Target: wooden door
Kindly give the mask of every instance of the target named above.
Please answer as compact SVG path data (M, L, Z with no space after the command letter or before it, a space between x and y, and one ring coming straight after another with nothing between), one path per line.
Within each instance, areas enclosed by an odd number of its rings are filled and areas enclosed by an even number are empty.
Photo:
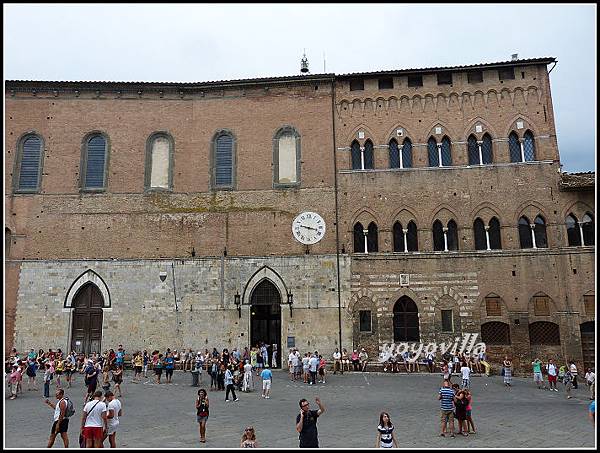
M71 342L71 348L77 352L88 354L95 352L101 353L102 326L103 318L102 305L103 307L103 299L99 290L95 285L88 283L79 290L73 301L73 305L74 309L73 314Z

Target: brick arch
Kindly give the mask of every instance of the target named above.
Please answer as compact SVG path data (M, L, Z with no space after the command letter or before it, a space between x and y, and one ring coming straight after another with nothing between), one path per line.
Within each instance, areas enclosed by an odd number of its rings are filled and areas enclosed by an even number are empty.
M88 283L94 284L100 291L103 298L103 309L112 308L110 293L109 289L102 277L93 270L89 269L76 278L69 288L65 296L64 304L64 308L72 308L73 299L81 287Z
M454 129L449 126L447 122L438 119L431 123L428 128L422 130L423 134L419 141L426 143L430 137L434 137L437 143L440 143L443 137L447 135L450 140L452 144L453 140L450 138L459 136ZM443 127L442 133L439 139L437 138L437 134L435 134L435 127L439 125Z
M353 141L357 141L360 145L360 146L364 146L365 142L370 138L374 145L377 143L375 136L369 127L367 127L364 123L360 123L359 125L355 127L349 135L347 135L346 142L350 146ZM365 133L365 139L358 139L358 132L362 129Z
M491 202L482 202L473 209L470 216L473 221L478 217L482 218L487 225L492 217L496 217L500 221L501 216L499 215L500 209ZM486 210L492 211L493 215L486 217L481 214Z
M434 310L437 308L439 301L443 298L449 298L453 300L459 307L464 301L459 297L458 288L453 287L451 286L445 285L437 290L433 295L428 301L431 306Z
M513 219L514 225L517 225L520 218L524 215L529 218L529 220L533 222L535 218L539 213L544 217L547 227L549 222L549 218L541 204L531 200L523 203L518 207L516 211L516 215Z
M395 212L389 219L387 223L389 225L393 225L399 219L402 223L405 219L407 225L410 220L412 220L416 223L418 228L419 223L421 223L419 217L418 218L413 209L406 207L402 207ZM411 218L404 217L401 215L404 210L409 214ZM406 227L406 226L403 222L403 226Z
M387 131L385 136L387 145L393 138L397 141L400 146L405 138L410 138L414 145L415 141L415 135L409 132L408 132L407 128L404 124L400 123L395 123L395 125ZM401 137L396 137L396 129L402 128L405 134Z
M362 207L353 214L351 218L353 219L351 223L352 229L356 223L359 222L366 228L370 222L374 222L378 227L382 224L378 219L375 213L368 208ZM367 223L364 222L368 219Z
M457 215L453 208L446 204L441 204L434 208L433 213L434 213L430 218L428 224L431 229L435 220L439 218L439 214L444 210L446 210L450 213L450 217L439 219L445 227L450 219L452 219L456 222L458 227L460 228L462 219Z
M538 128L535 122L531 120L529 116L522 114L516 114L511 118L506 127L503 134L502 138L508 138L509 134L514 131L518 135L519 139L522 139L524 134L527 130L530 130L534 136L534 139L538 134ZM524 120L525 124L523 129L517 129L515 124L517 120Z
M467 122L467 127L463 130L463 134L460 138L461 141L466 141L467 137L473 134L480 141L486 132L491 136L492 140L499 137L495 129L490 123L479 116L477 116L468 123ZM475 123L480 123L484 125L483 132L477 134L474 130Z
M569 204L562 210L561 214L561 218L563 223L569 213L573 212L580 221L583 216L587 212L594 214L594 209L584 202L580 200L575 200Z

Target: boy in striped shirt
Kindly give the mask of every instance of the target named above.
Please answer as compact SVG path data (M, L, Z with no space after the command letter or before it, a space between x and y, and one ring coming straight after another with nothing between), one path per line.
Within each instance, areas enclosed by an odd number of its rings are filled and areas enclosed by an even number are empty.
M441 431L440 436L445 438L447 422L450 422L450 436L455 438L454 429L454 401L455 395L453 389L451 388L448 380L444 380L442 389L440 387L438 399L440 400L441 410Z

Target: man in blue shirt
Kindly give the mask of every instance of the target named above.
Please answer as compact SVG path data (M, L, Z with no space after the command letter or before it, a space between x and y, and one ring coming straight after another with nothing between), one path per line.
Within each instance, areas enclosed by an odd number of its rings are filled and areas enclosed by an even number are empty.
M125 352L122 346L123 345L119 345L118 351L116 353L116 364L118 368L119 365L122 366L124 365L124 362Z
M268 365L265 365L265 369L261 372L261 377L263 381L263 386L262 397L268 399L271 397L269 395L270 393L272 378L272 373L270 369L269 370Z
M172 382L172 378L173 374L175 360L172 353L169 352L166 358L165 359L165 370L166 382L167 384Z
M440 387L438 399L440 400L441 410L441 431L440 436L445 437L447 421L449 421L450 427L451 437L455 437L454 430L454 403L455 395L453 390L450 386L450 382L448 380L444 380L442 389Z

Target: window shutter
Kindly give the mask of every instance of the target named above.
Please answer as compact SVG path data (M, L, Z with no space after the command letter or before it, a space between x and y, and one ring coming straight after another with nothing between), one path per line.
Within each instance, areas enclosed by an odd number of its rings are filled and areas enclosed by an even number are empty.
M486 297L485 302L486 300L486 312L487 316L501 316L501 309L500 298L496 297Z
M534 314L537 316L550 316L548 298L545 296L536 296L538 297L534 297Z
M28 138L23 142L20 166L20 170L18 188L20 190L37 190L39 182L39 175L41 155L41 140L36 135Z
M104 175L106 155L106 142L103 136L95 136L88 140L87 150L86 165L85 188L104 188Z
M595 316L595 295L584 295L584 299L585 311L586 315L591 316Z
M233 138L229 135L222 135L216 139L215 154L215 186L231 186L233 182Z

